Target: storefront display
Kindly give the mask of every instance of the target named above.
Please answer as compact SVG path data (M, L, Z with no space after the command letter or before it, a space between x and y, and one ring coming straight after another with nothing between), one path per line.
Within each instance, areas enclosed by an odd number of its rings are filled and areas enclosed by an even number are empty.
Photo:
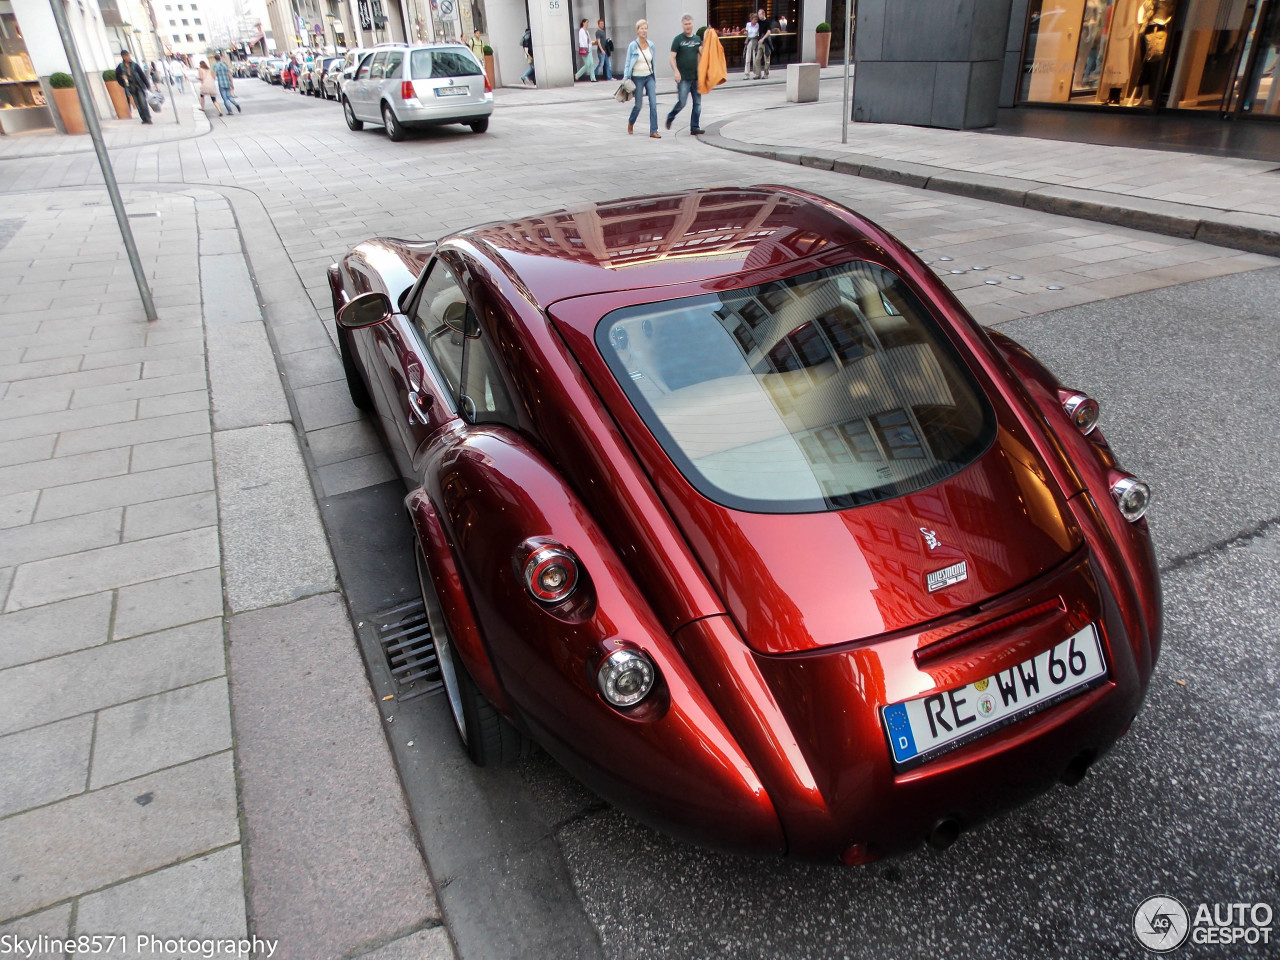
M1027 103L1062 103L1267 114L1280 112L1273 95L1280 0L1031 0L1018 100Z
M24 130L54 127L53 119L37 76L32 66L21 31L9 0L0 0L0 132L12 133Z
M715 29L724 48L727 68L740 71L744 65L743 59L746 39L746 25L752 13L764 8L778 28L774 35L773 65L785 64L797 60L797 39L799 32L799 5L795 0L767 3L750 0L710 0L708 8L708 24Z

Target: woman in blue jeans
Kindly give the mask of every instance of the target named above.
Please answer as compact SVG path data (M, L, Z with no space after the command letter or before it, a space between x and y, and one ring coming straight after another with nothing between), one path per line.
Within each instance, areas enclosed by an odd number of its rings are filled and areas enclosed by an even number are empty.
M658 114L656 104L656 82L654 74L654 54L652 46L647 41L648 25L646 20L640 19L636 25L637 38L629 44L623 75L624 79L632 80L635 85L634 104L630 114L628 125L628 134L632 133L634 125L640 113L642 98L647 94L649 106L650 124L650 138L662 138L657 131L658 125Z

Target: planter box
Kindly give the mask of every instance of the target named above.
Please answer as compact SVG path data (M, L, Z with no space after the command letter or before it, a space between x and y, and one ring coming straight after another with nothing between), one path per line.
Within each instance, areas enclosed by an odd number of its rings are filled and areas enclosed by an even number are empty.
M122 86L116 81L104 81L107 91L118 119L127 119L131 118L130 100Z
M815 58L820 68L828 67L832 35L829 31L820 33L815 33Z
M51 91L59 115L61 119L66 133L74 135L84 135L87 131L79 99L75 88L56 88Z

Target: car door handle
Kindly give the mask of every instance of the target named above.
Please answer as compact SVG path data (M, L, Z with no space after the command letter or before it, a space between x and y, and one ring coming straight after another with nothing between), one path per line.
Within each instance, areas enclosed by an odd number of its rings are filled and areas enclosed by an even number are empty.
M409 403L408 416L408 422L411 426L417 422L426 427L427 423L425 412L432 404L433 398L430 394L425 396L416 391L409 391L408 396Z

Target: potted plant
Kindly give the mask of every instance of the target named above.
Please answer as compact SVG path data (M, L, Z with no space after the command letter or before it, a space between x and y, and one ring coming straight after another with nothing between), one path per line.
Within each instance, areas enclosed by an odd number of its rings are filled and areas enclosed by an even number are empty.
M483 56L485 73L491 88L496 89L497 85L494 54L493 48L486 43L483 47Z
M128 94L118 82L114 69L103 70L102 76L108 93L116 113L118 119L127 119L131 116L130 103Z
M824 68L828 66L831 42L831 26L828 22L822 21L815 28L816 60L820 67Z
M86 134L86 127L73 77L65 72L57 72L50 75L49 84L66 133L71 134Z

